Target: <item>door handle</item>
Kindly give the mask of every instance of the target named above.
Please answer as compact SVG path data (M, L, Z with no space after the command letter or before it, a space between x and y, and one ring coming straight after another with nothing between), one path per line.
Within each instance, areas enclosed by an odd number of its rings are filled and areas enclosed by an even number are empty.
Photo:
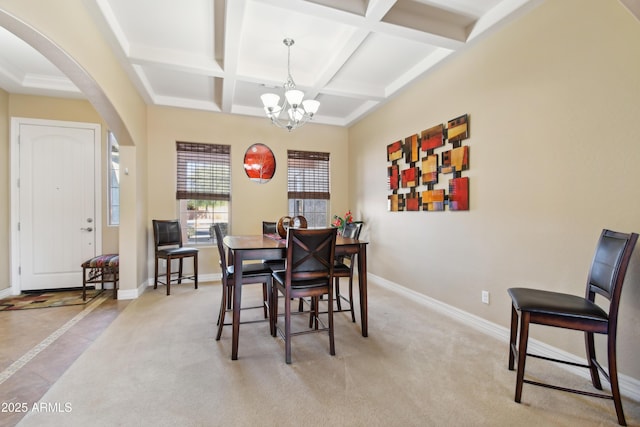
M87 227L89 228L81 228L81 230L90 232L94 230L93 229L92 227Z

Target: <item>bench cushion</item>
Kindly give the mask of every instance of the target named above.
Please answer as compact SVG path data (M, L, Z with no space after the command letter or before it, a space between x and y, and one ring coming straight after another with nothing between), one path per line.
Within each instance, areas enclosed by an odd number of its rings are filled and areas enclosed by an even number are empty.
M81 266L85 268L92 268L115 267L119 266L119 254L106 254L104 255L100 255L93 258L83 263Z

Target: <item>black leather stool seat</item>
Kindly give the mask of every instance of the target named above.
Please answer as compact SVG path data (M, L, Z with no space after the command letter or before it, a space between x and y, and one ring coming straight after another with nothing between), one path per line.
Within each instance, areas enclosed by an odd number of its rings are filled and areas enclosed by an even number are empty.
M269 275L273 272L270 267L264 263L247 263L243 265L242 272L243 277L265 275ZM234 266L227 266L227 271L228 279L232 280L234 273Z
M185 256L191 254L198 254L198 249L186 247L177 247L179 248L159 249L156 254L167 256Z
M573 295L541 290L525 288L509 288L508 292L512 299L516 309L525 312L550 315L574 316L578 319L583 320L601 321L606 323L608 320L608 314L596 304L584 298Z

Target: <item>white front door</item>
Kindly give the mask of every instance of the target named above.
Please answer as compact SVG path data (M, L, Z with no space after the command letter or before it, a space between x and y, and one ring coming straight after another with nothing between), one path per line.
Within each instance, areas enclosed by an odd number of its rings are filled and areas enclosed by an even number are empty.
M20 290L33 290L78 287L82 286L82 274L81 263L96 255L99 250L101 223L99 204L100 126L95 124L60 122L24 119L15 119L11 132L17 132L18 169L17 250L17 271ZM16 157L12 155L12 163Z

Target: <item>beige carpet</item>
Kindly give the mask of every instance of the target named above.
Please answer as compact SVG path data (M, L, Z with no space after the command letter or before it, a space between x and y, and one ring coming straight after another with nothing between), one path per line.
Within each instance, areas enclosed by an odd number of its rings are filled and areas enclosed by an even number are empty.
M189 284L172 287L172 296L166 297L164 289L151 289L130 304L102 335L69 369L40 401L61 411L30 412L19 426L419 426L573 426L618 425L612 402L524 385L522 405L513 402L515 373L507 370L507 343L489 337L380 287L370 285L370 317L368 338L361 337L359 325L351 323L347 313L336 314L336 357L329 356L327 335L312 334L294 338L293 365L285 365L283 341L270 337L266 323L241 325L239 360L230 361L231 331L226 327L221 341L215 342L215 325L220 292L219 284L202 284L197 291ZM568 384L590 386L584 379L531 358L527 370L537 377ZM626 399L624 404L628 425L640 425L640 404ZM246 287L244 302L251 303L260 298L255 287ZM249 312L242 312L246 319L253 315Z

